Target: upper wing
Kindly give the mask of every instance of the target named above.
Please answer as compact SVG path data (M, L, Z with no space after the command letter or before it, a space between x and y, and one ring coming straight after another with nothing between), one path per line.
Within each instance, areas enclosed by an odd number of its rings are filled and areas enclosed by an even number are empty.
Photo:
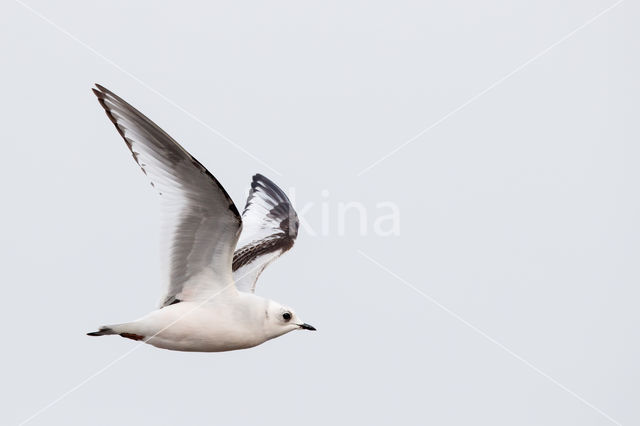
M242 217L244 226L237 249L233 258L233 276L238 290L254 292L257 279L267 265L292 247L298 232L298 217L286 194L274 182L257 173L253 178L250 191Z
M236 207L227 193L213 175L173 139L149 119L121 98L102 86L96 85L94 92L109 118L114 124L142 170L151 180L151 184L159 193L168 205L172 218L175 222L170 243L169 264L169 287L162 306L182 300L201 300L212 294L225 288L232 280L232 259L242 226L242 220Z

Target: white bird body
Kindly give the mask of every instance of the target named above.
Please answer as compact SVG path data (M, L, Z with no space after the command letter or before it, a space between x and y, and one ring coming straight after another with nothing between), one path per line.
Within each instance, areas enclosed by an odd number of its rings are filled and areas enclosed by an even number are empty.
M109 326L115 333L139 340L132 336L144 336L140 340L159 348L183 351L216 352L249 348L286 333L287 329L269 327L267 322L269 307L275 302L249 293L236 292L236 295L221 295L204 302L182 302L156 310L133 322Z
M301 321L291 309L254 294L256 281L266 266L293 246L298 230L298 218L286 194L265 176L254 175L245 209L241 215L230 197L215 177L172 138L144 115L108 89L98 85L94 92L143 172L152 179L151 184L170 208L175 220L169 255L169 286L160 308L135 321L101 327L97 332L87 333L92 336L115 335L144 342L163 349L186 351L216 352L249 348L296 329L316 330L311 326Z

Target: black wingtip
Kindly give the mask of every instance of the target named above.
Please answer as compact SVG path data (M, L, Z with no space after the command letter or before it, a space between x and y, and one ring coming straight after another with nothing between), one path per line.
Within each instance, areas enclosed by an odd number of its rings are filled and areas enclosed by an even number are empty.
M102 85L98 83L95 83L95 87L92 87L92 90L95 95L100 99L104 99L110 96L114 97L118 97L115 94L108 89Z
M262 174L261 173L257 173L252 177L252 181L255 183L261 181L273 184L275 185L271 180Z

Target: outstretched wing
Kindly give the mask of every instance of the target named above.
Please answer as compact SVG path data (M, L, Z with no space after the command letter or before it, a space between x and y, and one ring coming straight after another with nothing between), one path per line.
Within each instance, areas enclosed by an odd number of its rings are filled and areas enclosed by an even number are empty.
M257 279L267 265L292 247L297 236L299 224L297 215L286 194L272 181L260 174L256 174L253 178L250 191L242 217L244 227L233 260L233 277L239 290L250 292L254 292Z
M221 291L232 283L232 259L242 226L242 219L231 198L213 175L172 138L144 115L112 92L97 84L94 92L109 118L116 127L139 166L166 203L174 223L169 251L169 287L162 304L164 306L183 300L202 300L211 295Z

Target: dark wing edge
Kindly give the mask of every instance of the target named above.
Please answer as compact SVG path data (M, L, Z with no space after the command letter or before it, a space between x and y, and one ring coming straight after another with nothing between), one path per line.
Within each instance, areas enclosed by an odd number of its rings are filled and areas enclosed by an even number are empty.
M125 134L125 130L114 116L110 108L106 103L107 96L112 98L128 108L135 115L131 118L135 120L139 120L143 125L153 131L157 132L158 136L165 138L173 143L175 147L182 154L189 158L193 165L213 181L220 191L222 192L229 203L229 209L238 219L240 224L242 221L241 216L232 199L220 182L195 158L174 139L152 121L122 98L100 84L95 83L96 88L91 88L109 119L114 125L130 151L134 159L145 175L148 175L144 164L140 163L139 154L133 150L133 146ZM155 188L155 184L151 180L151 186Z

